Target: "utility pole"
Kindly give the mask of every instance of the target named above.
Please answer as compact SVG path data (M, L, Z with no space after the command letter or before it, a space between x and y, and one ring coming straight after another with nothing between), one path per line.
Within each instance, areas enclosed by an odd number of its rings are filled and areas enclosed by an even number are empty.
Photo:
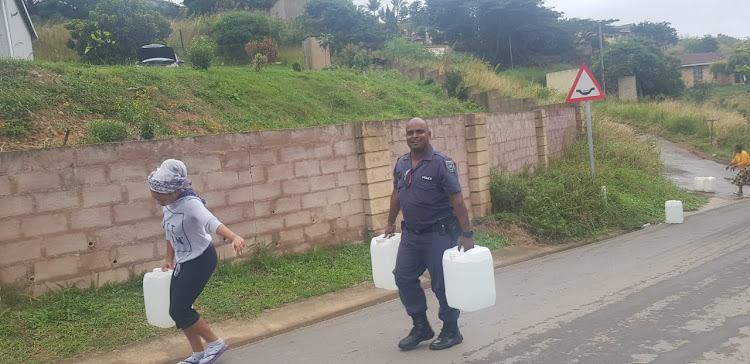
M604 54L603 43L603 39L602 24L600 20L599 24L600 46L600 51L601 67L602 73L601 78L602 76L603 87L602 91L606 96L606 81L604 64L604 60L603 56Z
M512 45L511 36L509 36L509 45L510 53L511 69L515 68L514 67L513 62L513 54Z

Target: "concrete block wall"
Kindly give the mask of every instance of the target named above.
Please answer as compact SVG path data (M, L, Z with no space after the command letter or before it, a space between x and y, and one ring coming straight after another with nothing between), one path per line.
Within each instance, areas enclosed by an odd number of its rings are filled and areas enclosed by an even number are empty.
M538 161L537 149L535 113L531 111L507 114L496 113L487 115L487 122L489 134L489 143L490 168L498 170L503 169L512 173L519 172L528 167L536 165Z
M396 159L409 151L405 141L406 119L296 129L267 131L0 153L0 286L12 285L29 286L34 294L42 293L56 284L87 286L126 279L161 265L167 243L161 228L162 209L151 197L145 177L166 158L178 158L185 162L196 191L207 200L209 209L224 223L251 243L264 243L283 253L306 251L316 245L327 245L360 240L366 232L380 232L384 228L392 186L392 171ZM576 109L561 107L538 112L502 113L425 117L433 133L432 146L456 161L466 204L473 217L483 216L489 209L489 173L492 168L519 171L540 161L537 146L540 128L545 132L550 155L575 141L567 136L576 133ZM229 245L217 238L215 242L222 258L233 257Z
M578 133L577 104L570 105L566 104L557 104L541 107L540 109L545 111L547 119L546 128L548 152L550 157L561 157L566 146L569 146L575 143Z
M324 245L360 239L365 223L360 167L353 124L312 128L97 145L18 152L0 153L0 250L0 285L30 284L35 293L46 291L48 283L76 284L87 287L92 282L120 281L159 266L164 254L166 241L161 226L161 209L150 196L146 176L165 158L179 158L185 162L195 188L208 202L208 206L220 220L250 242L273 243L280 252L294 252L308 250L312 244ZM219 238L215 242L222 257L232 256L229 246Z

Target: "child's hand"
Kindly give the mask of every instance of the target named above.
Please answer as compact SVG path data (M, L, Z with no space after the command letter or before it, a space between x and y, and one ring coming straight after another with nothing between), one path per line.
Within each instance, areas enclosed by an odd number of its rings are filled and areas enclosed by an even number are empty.
M236 235L234 239L232 241L232 249L239 255L241 255L245 245L244 243L244 239L238 235Z

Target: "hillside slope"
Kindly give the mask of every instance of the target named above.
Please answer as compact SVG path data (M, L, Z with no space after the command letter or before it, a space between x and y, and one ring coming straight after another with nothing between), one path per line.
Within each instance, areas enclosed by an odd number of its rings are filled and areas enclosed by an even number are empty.
M0 150L5 151L86 143L86 123L95 120L109 120L125 124L128 134L126 140L207 134L265 129L289 128L370 120L455 114L484 111L481 107L445 97L440 86L404 80L398 72L369 72L365 75L346 71L299 72L277 66L255 72L249 67L214 67L207 71L197 71L187 67L170 68L120 66L94 66L72 63L0 61Z

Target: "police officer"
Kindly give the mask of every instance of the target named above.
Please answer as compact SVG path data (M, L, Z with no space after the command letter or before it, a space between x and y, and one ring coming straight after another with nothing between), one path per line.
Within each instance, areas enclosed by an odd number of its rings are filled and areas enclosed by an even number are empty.
M401 301L413 321L413 327L408 336L401 340L398 345L402 350L414 349L420 342L434 338L434 333L426 317L427 304L424 292L420 284L419 277L427 269L430 273L432 289L440 302L439 317L444 323L438 338L431 342L430 349L437 350L447 349L462 342L463 338L457 326L459 310L449 307L446 299L442 263L443 252L457 244L467 250L475 247L467 209L462 195L455 162L448 157L434 150L430 144L431 132L424 119L414 118L407 123L406 136L410 152L398 158L394 171L394 189L391 196L390 207L385 235L389 236L395 232L395 221L400 210L403 214L402 233L394 274Z

